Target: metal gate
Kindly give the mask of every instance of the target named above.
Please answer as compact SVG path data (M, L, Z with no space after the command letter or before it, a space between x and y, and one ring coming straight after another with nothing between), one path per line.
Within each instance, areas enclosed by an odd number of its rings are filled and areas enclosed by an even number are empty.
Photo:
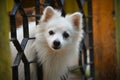
M38 22L37 22L40 18L40 13L39 15L40 10L40 6L46 7L47 6L51 6L53 7L55 3L55 1L56 1L59 7L59 8L62 12L62 16L66 16L64 15L66 14L62 3L61 0L45 0L45 2L43 4L38 1L40 0L35 0L35 8L36 14L34 15L30 15L26 14L22 6L22 0L14 0L15 3L13 8L10 14L11 36L11 40L16 48L18 52L13 65L12 68L12 80L18 80L18 68L21 60L22 60L24 64L25 76L25 80L30 80L30 64L34 62L29 62L24 54L24 50L26 45L28 41L28 40L35 39L34 37L29 37L29 32L28 21L28 17L35 17L36 21L36 25ZM79 10L82 14L83 12L83 22L85 34L84 35L84 39L83 39L79 48L80 55L79 56L79 65L78 69L80 70L81 74L81 79L79 80L95 80L95 76L94 59L93 42L92 19L92 0L84 0L86 1L87 1L88 9L88 16L85 16L85 15L82 2L83 0L76 0L77 4L78 4ZM16 15L17 11L19 11L22 17L23 21L23 35L24 37L21 43L19 43L17 39L16 28ZM42 80L43 75L42 74L42 64L41 67L38 67L38 75L42 75L40 76L38 76L38 80ZM88 65L90 68L90 73L89 77L87 76L85 72L87 68ZM88 59L87 57L89 57L89 61L88 63ZM88 52L90 54L87 56Z

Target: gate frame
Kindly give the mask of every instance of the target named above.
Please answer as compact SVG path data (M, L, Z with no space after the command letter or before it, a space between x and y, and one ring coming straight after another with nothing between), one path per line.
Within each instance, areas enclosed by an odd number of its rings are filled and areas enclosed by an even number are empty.
M32 62L29 62L24 54L24 50L26 45L28 41L28 40L32 39L36 39L34 38L30 38L29 35L28 18L29 17L35 17L36 19L36 23L37 25L38 21L40 18L39 11L40 13L40 6L52 6L52 7L54 6L54 2L55 0L45 0L45 3L43 4L40 3L39 0L35 0L35 7L36 15L30 15L28 16L25 12L22 6L22 2L21 1L23 0L14 0L15 3L13 8L10 14L10 22L11 28L10 26L11 34L11 40L14 45L16 48L18 52L14 62L12 66L12 80L18 80L18 69L21 59L24 64L25 74L25 80L30 80L30 63ZM86 17L84 13L83 6L84 5L82 5L80 0L76 0L76 1L78 4L79 10L83 15L83 26L84 26L83 28L85 32L84 37L85 35L85 38L83 39L79 48L80 52L79 59L79 68L82 74L81 80L86 80L90 79L91 80L95 80L95 73L94 62L94 58L93 41L93 36L92 13L92 0L86 0L88 3L88 16ZM22 17L23 21L23 37L24 37L21 43L19 43L17 39L16 26L16 15L17 11L19 11ZM59 7L62 12L62 16L66 16L64 15L66 14L62 4L61 0L56 0L56 2L57 2ZM38 75L42 75L40 76L38 76L38 80L42 80L43 76L42 71L42 66L41 66L39 67L38 68ZM86 66L89 65L90 67L90 76L88 77L85 72L86 70ZM89 50L90 57L90 61L88 64L87 59L87 50ZM85 41L88 38L87 42L88 40L88 46ZM86 18L88 18L88 22L87 23ZM88 35L87 37L87 38L86 39L86 34L87 35ZM83 55L84 57L81 56Z

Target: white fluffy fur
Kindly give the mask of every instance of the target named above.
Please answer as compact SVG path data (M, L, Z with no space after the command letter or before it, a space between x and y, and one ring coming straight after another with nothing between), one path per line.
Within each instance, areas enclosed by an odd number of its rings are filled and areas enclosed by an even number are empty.
M40 64L42 63L43 67L43 70L44 80L61 80L61 79L64 75L66 78L65 74L68 73L68 69L74 60L77 60L78 56L78 50L79 44L81 40L82 36L82 16L81 14L77 12L71 15L68 15L64 18L65 17L61 17L61 13L55 10L51 7L47 7L44 11L41 19L38 25L36 26L35 27L35 22L30 22L29 25L29 31L30 37L34 37L37 39L33 40L29 40L25 49L25 54L30 62L32 59L33 61L36 57L37 59L37 63ZM37 80L36 71L36 64L31 64L31 80ZM20 80L24 80L24 72L23 65L21 62L19 69L19 78ZM56 50L52 48L53 42L56 39L60 41L61 45L61 48ZM11 44L11 49L13 60L13 62L15 57L17 53L17 52L12 43ZM17 33L18 39L21 43L22 37L22 26L21 28L17 30ZM68 39L64 39L62 34L63 34L64 30L68 32L70 36L69 35ZM54 36L50 36L48 33L49 29L50 30L56 31L55 32Z

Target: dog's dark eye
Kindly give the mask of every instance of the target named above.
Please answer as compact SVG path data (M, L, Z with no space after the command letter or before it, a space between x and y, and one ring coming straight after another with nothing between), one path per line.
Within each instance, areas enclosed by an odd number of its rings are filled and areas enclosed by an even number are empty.
M69 36L70 35L66 32L64 32L63 35L64 38L68 38Z
M54 35L54 33L51 29L49 32L50 35Z

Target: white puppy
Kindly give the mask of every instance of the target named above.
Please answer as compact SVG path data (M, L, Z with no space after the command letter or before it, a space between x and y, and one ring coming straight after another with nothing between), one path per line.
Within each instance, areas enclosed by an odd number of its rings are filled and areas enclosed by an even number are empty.
M60 80L63 78L67 78L66 73L67 75L69 67L75 59L76 61L78 57L79 50L78 50L81 38L82 32L81 33L82 25L82 15L78 12L72 14L65 17L62 17L60 12L55 10L51 7L47 7L44 11L42 16L37 26L36 27L34 22L29 23L30 30L29 31L30 37L35 37L35 40L29 40L25 49L25 54L27 57L29 61L36 59L37 59L37 62L40 66L42 62L43 68L43 80ZM36 66L35 64L31 64L31 80L37 80L36 71ZM22 63L21 62L19 69L19 78L20 80L24 80L24 68ZM13 62L17 52L17 51L11 43L11 49L13 60ZM22 28L21 28L17 30L18 34L18 39L21 43L22 39Z

